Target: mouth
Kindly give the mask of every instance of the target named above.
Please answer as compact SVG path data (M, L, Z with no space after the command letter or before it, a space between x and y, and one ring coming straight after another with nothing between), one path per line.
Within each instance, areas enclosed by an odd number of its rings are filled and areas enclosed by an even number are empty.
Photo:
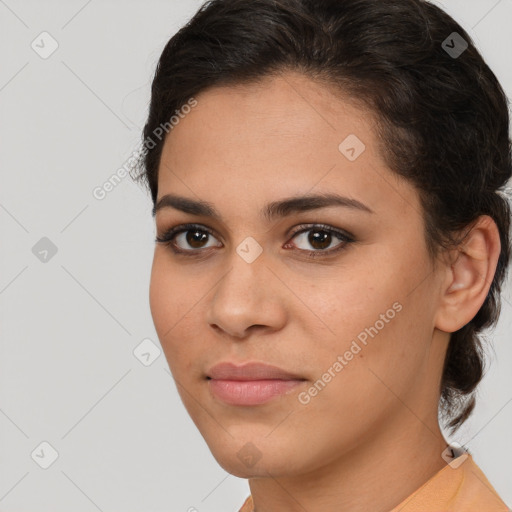
M229 362L225 362L216 365L209 370L206 377L210 391L214 397L229 405L244 406L259 405L270 401L275 398L289 393L306 381L303 377L275 366L254 362L239 366Z

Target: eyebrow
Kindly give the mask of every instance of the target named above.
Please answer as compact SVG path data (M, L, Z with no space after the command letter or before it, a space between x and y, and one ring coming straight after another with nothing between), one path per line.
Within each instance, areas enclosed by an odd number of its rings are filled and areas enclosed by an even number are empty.
M261 213L262 217L269 222L277 218L282 218L295 213L305 212L317 209L334 206L348 208L372 214L376 212L358 200L332 193L325 193L313 195L297 196L273 202L267 204ZM168 194L161 197L153 208L152 212L153 218L158 211L167 208L173 208L192 215L210 217L224 223L223 218L211 203L200 200L194 200L184 197L172 194Z

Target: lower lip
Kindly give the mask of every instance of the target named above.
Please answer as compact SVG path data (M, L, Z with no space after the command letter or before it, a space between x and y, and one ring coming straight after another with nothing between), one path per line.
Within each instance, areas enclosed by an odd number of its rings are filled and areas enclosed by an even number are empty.
M209 383L210 389L215 396L224 402L231 405L256 405L268 402L278 396L288 393L303 382L302 380L277 380L277 379L246 381L209 379Z

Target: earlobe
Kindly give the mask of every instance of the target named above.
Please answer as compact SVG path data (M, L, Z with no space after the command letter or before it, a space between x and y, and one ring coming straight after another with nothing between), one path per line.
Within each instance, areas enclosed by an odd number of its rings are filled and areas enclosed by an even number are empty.
M481 216L467 235L464 241L457 250L458 255L451 263L447 269L447 277L441 290L441 297L436 319L436 328L446 332L455 332L472 320L485 300L494 277L501 248L498 228L490 216Z

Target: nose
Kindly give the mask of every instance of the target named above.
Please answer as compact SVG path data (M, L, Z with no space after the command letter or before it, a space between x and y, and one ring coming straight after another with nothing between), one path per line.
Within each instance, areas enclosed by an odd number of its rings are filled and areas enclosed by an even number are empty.
M228 269L218 283L213 294L208 295L207 320L212 329L236 339L246 339L255 329L272 331L281 329L286 321L286 310L284 302L285 287L275 275L275 271L270 268L263 253L251 262L238 254L234 252Z

